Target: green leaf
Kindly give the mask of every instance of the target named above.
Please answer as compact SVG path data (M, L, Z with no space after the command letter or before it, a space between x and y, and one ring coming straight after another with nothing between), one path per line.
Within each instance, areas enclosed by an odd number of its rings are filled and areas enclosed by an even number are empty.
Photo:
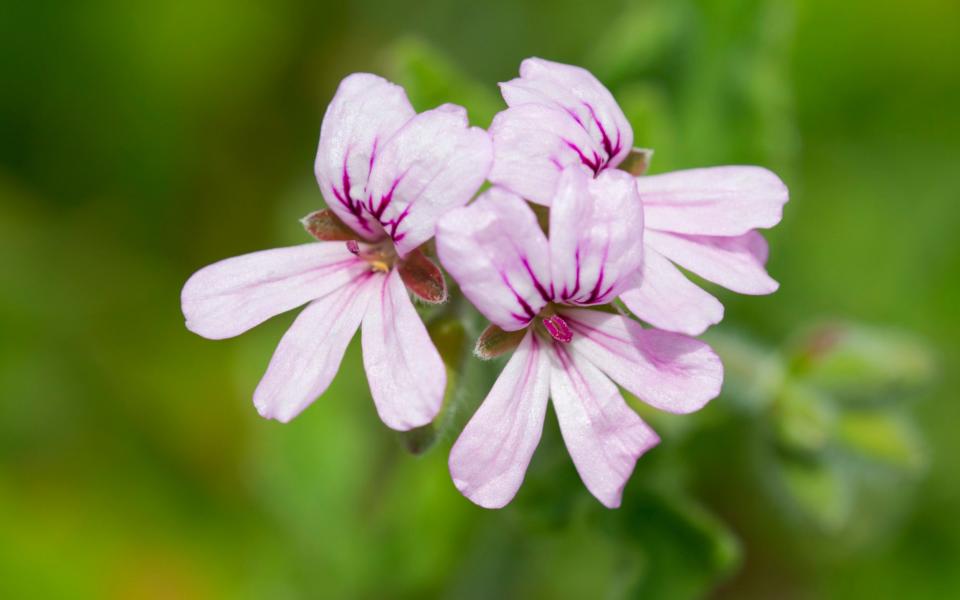
M845 527L851 516L854 504L852 486L838 465L830 462L812 462L786 458L781 463L781 477L786 490L797 508L824 533L836 533Z
M818 327L805 336L793 351L794 370L807 381L835 393L839 399L867 399L882 398L889 393L917 387L930 381L934 371L934 360L931 349L915 336L895 331L850 324L831 324Z
M656 171L661 172L675 168L681 164L677 162L679 133L669 95L662 86L649 82L630 82L614 90L617 100L634 131L634 145L652 147L658 154Z
M782 386L786 375L786 367L784 359L779 353L757 343L739 333L714 329L708 332L703 338L714 348L722 360L724 367L724 389L725 395L735 407L751 412L757 412L769 406Z
M740 563L742 553L739 541L727 526L694 500L682 494L646 491L629 495L621 509L624 513L626 533L638 545L647 561L639 582L631 597L652 598L700 598L733 572Z
M900 469L911 472L921 471L926 466L927 458L920 436L913 426L902 415L879 410L849 411L840 418L837 436L840 443L850 450L866 458Z
M772 417L777 440L784 450L809 456L819 454L828 446L834 431L835 416L833 407L828 398L814 388L798 382L788 382L781 391L773 410Z
M476 81L464 74L462 70L436 49L418 38L404 38L393 44L387 51L387 67L391 78L404 87L413 106L419 111L427 110L448 102L462 105L468 109L471 123L487 127L495 114L503 108L503 104L495 92L496 87Z
M596 37L597 41L586 62L596 75L609 86L614 86L622 81L636 79L657 66L682 39L686 9L681 2L639 2L630 6L613 20L613 24L605 34Z

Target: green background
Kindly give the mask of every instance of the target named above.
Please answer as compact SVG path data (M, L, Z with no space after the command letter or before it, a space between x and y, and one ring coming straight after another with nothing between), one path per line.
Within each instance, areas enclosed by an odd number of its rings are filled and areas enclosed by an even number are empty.
M246 0L33 2L5 3L0 16L0 597L663 598L940 598L960 596L960 368L960 67L960 4L946 1L613 0L272 2ZM450 100L466 105L481 126L502 106L494 84L513 77L521 59L533 55L588 66L612 89L634 126L637 144L657 149L652 171L724 164L760 164L778 172L792 190L783 223L770 233L770 272L783 286L771 297L739 297L711 287L727 305L727 319L709 335L729 366L726 392L699 414L681 419L649 414L664 442L639 463L619 511L607 511L584 490L564 450L552 415L524 487L510 508L485 512L458 495L445 468L451 429L429 451L413 455L411 439L387 430L375 416L354 342L330 391L289 426L259 419L249 397L291 315L282 316L237 339L214 343L188 333L179 310L179 289L192 271L226 256L308 241L296 220L323 203L311 171L321 116L340 78L353 71L374 71L404 84L419 110ZM471 366L459 392L467 408L483 397L499 364Z

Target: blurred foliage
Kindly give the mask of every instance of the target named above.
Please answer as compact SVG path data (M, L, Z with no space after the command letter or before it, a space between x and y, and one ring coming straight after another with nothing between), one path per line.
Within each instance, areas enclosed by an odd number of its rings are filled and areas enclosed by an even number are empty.
M911 336L849 324L831 323L815 327L783 350L772 351L741 338L714 331L706 335L732 368L727 370L728 394L746 388L753 392L739 394L743 401L726 406L752 418L762 451L759 455L769 492L784 499L780 505L803 525L808 535L830 540L828 553L848 551L873 541L913 489L912 485L927 469L927 451L909 413L909 404L931 381L935 361L926 345ZM771 355L780 366L777 378L767 377L763 369L741 369L742 365L758 364Z
M856 2L765 0L564 0L282 2L203 0L187 3L37 1L4 5L0 34L0 390L0 596L5 598L128 597L785 598L942 598L960 595L960 479L960 402L960 265L958 184L960 5L939 0ZM552 413L523 488L510 508L484 512L457 494L445 469L448 447L502 365L450 351L451 398L436 425L409 435L388 431L376 418L354 344L329 392L293 423L283 426L257 418L249 397L291 315L280 317L235 340L211 343L184 330L178 289L193 270L223 257L306 240L297 219L323 204L310 170L322 113L340 78L353 70L377 71L405 85L418 109L453 101L468 106L472 122L485 126L501 105L494 83L514 77L521 58L533 55L585 65L609 84L634 126L637 145L656 149L651 171L730 163L762 164L782 174L793 192L783 223L771 233L771 272L784 286L770 298L741 297L710 287L727 305L727 319L707 335L727 364L725 393L695 416L663 415L637 404L664 441L640 461L618 511L606 511L584 490L565 451ZM441 346L468 348L485 325L464 307L449 306L424 316Z

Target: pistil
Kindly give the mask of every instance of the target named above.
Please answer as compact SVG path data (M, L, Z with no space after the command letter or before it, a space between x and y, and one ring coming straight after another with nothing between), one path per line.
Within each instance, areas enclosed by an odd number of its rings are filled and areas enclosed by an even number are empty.
M541 319L543 326L553 339L563 343L568 343L572 341L573 333L564 319L558 315L554 314Z

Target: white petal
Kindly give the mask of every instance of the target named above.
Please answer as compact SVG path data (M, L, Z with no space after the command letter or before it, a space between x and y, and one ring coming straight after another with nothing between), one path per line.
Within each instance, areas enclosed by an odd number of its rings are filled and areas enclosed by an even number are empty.
M506 188L528 200L544 205L550 205L553 199L560 174L565 167L576 165L586 165L594 172L601 170L605 155L586 130L561 108L552 105L526 104L505 110L497 114L489 130L494 144L494 163L489 175L490 181Z
M639 457L659 442L658 437L625 402L615 385L595 367L560 344L553 344L551 355L550 392L565 443L580 476L589 491L608 508L615 508L620 505L623 489Z
M369 268L366 264L348 251L342 242L326 242L262 251L231 258L210 265L193 274L182 290L181 300L187 328L198 334L211 339L221 339L236 336L272 317L327 294L345 285Z
M754 295L770 294L778 289L779 284L768 275L764 267L768 251L767 243L758 232L752 231L740 236L730 237L695 236L668 233L648 229L646 233L646 243L668 259L702 277L738 293Z
M374 165L370 179L367 209L382 225L386 233L394 240L398 253L402 256L433 237L437 221L446 211L466 205L486 178L492 162L492 145L486 132L476 127L469 127L465 108L448 104L416 116L387 143Z
M407 430L430 423L441 408L446 382L445 366L424 325L413 306L398 272L394 270L382 281L368 305L361 332L364 365L375 405L382 421L394 430Z
M643 268L636 280L636 286L622 293L620 298L633 314L657 328L697 336L723 318L724 307L717 299L691 281L663 256L648 246L645 249Z
M535 214L522 199L496 186L487 191L470 206L453 211L443 218L438 226L437 241L438 254L445 268L457 282L464 294L481 313L504 330L513 331L524 328L552 297L549 287L550 271L547 239L538 224Z
M296 416L326 390L336 373L348 344L359 326L371 296L381 279L382 275L368 274L312 303L303 310L282 338L254 395L254 403L262 416L286 422Z
M384 144L416 114L402 87L375 75L357 72L345 78L341 83L324 116L315 164L316 177L328 206L348 225L369 241L383 236L380 224L363 213L362 204L367 196L367 186L371 168Z
M641 267L643 252L643 212L633 177L621 171L607 171L594 178L578 167L569 167L562 174L550 212L550 239L552 280L557 302L574 305L607 304L632 283L635 273Z
M519 489L532 456L539 442L542 431L550 381L549 362L543 342L531 330L525 336L482 404L473 416L451 450L449 461L450 472L456 487L473 502L487 508L499 508L509 503Z
M723 377L723 365L708 344L680 334L645 328L625 316L593 310L565 308L562 313L574 333L572 347L575 352L588 360L615 381L647 404L671 413L688 413L698 410L720 393Z
M757 228L771 228L781 221L783 206L788 200L788 189L775 174L766 169L750 166L726 166L685 170L637 178L637 183L644 206L647 227L668 232L717 236L737 236Z

